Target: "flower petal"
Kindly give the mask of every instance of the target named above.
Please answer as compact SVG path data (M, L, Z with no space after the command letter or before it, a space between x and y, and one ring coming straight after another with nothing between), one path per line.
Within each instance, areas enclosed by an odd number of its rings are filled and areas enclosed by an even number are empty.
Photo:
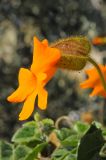
M46 85L48 81L52 78L55 73L57 69L56 67L51 67L51 69L49 69L46 73L47 76L44 82Z
M100 95L106 97L106 92L104 88L99 75L95 67L92 68L88 70L86 70L86 74L88 75L88 79L87 80L80 84L81 88L93 88L93 90L91 94L89 95L91 96ZM106 66L102 65L99 64L99 66L103 75L106 81Z
M89 80L87 80L80 84L80 87L83 88L93 88L94 84L94 81L92 81L88 79Z
M36 88L34 90L32 94L27 97L24 103L24 105L22 110L19 116L19 120L24 120L28 118L29 118L29 117L32 113L34 109L34 104L37 94L39 98L38 98L39 100L38 101L40 108L44 109L45 107L46 109L47 103L47 92L44 88L43 90L43 81L45 80L46 76L46 74L44 73L39 73L36 78L37 78Z
M39 72L46 73L47 70L50 69L51 66L55 65L58 61L60 57L60 51L58 49L54 48L50 48L48 45L48 44L47 40L45 40L42 42L40 42L35 36L34 39L34 46L33 61L31 66L31 70L35 75Z
M101 86L96 86L93 90L91 94L90 95L90 96L101 95L102 91L103 91L103 87Z
M104 90L103 92L102 90L101 95L106 98L106 92Z
M48 92L44 89L43 88L39 91L38 96L38 107L43 110L45 110L47 106L47 102Z
M45 39L41 42L47 47L48 47L48 41L49 40Z
M32 73L27 69L23 68L21 68L19 72L19 86L13 94L8 97L7 100L11 102L21 102L25 100L27 96L31 94L36 86L36 80Z
M37 90L36 90L29 96L28 96L24 103L21 113L19 115L19 120L25 120L29 118L32 113L34 109L34 105L37 94Z

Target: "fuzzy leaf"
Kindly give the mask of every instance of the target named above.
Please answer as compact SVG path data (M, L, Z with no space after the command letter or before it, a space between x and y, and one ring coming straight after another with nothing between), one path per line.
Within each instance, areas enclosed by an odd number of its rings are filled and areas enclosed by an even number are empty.
M40 153L47 144L46 142L44 143L42 143L38 145L34 148L32 150L27 156L25 159L26 160L34 160L38 157L38 153Z
M8 143L4 141L0 141L0 160L13 160L13 148L12 144Z
M106 142L101 149L99 153L100 156L104 158L106 158Z
M43 131L47 134L50 134L51 132L54 128L54 121L51 119L46 118L42 120L43 127Z
M60 141L62 141L67 138L71 135L76 134L74 133L73 132L71 129L65 128L63 128L59 130L56 130L57 137L58 137Z
M69 151L68 150L64 148L59 148L61 149L56 149L53 153L51 159L52 160L61 160L65 159L65 156L66 158L69 154Z
M27 155L31 150L30 148L24 145L19 145L15 148L14 153L14 160L24 160Z
M79 139L78 135L72 135L62 141L61 142L62 145L68 147L66 146L75 147L78 145Z
M24 122L23 126L32 126L37 127L37 125L35 121L30 121L25 123Z
M79 121L77 122L76 122L74 126L74 130L79 134L83 134L89 129L89 125L81 122Z
M35 140L38 141L42 141L42 135L39 129L32 125L27 125L29 126L25 126L21 128L14 134L12 138L12 142L19 143L27 143Z

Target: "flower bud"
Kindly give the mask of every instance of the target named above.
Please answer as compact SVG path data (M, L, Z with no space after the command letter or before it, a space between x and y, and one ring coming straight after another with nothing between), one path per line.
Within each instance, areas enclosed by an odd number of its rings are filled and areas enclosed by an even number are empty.
M66 69L75 70L80 70L84 68L86 64L87 60L88 62L88 57L90 52L91 46L87 38L85 37L81 37L81 36L79 37L72 37L64 39L62 39L56 42L51 44L51 47L54 47L60 50L61 52L61 57L57 65L58 65L58 67Z

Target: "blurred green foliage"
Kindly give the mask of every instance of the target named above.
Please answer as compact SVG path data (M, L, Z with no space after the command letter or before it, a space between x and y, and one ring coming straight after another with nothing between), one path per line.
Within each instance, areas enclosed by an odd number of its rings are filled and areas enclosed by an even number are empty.
M106 137L105 132L106 132L106 128L103 128L101 124L94 122L90 125L78 121L72 124L70 120L71 127L68 127L56 128L54 123L52 119L37 119L36 117L37 113L35 116L35 120L28 122L24 123L24 124L21 128L16 131L12 138L12 143L9 143L5 141L1 140L0 143L0 160L36 160L88 160L105 160L106 158L106 151L105 153L106 146L105 141Z

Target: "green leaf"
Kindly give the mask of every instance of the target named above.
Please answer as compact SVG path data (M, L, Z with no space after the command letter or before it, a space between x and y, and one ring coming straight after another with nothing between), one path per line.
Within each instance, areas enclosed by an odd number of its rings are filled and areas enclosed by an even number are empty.
M89 129L89 125L85 123L83 123L79 121L77 122L76 122L73 128L78 134L85 134L85 132Z
M53 153L51 157L51 160L64 160L66 156L67 156L69 155L69 151L67 149L63 148L58 148L60 149L56 149Z
M72 154L71 152L64 148L58 148L60 149L56 149L53 153L51 157L51 160L77 160L76 154Z
M78 149L78 160L95 160L99 160L100 159L101 160L99 156L99 159L98 158L97 158L99 154L99 152L104 143L104 141L101 130L99 129L93 124L87 132L82 138Z
M62 145L66 147L68 146L72 147L76 147L78 145L79 139L78 135L72 135L62 141L61 142Z
M42 123L45 125L54 126L54 121L52 119L46 118L42 120Z
M96 121L93 121L92 124L94 124L98 129L101 128L102 128L102 124Z
M71 150L71 154L77 155L75 154L77 154L78 146L77 147Z
M12 142L19 143L27 143L35 140L38 141L42 141L43 139L41 132L38 127L37 129L35 126L31 125L27 125L21 128L14 134L12 138Z
M105 139L106 139L106 128L103 128L102 133Z
M47 134L48 134L52 133L50 132L53 131L54 127L54 121L51 119L46 118L42 120L43 127L43 131Z
M14 160L24 160L26 158L24 157L28 155L27 154L32 150L30 148L24 145L19 145L15 148L14 153Z
M99 153L100 156L104 158L106 158L106 142L101 149Z
M77 160L77 157L74 155L70 154L68 155L63 159L66 160Z
M31 121L24 123L23 126L31 126L38 127L35 121Z
M38 153L40 153L47 144L46 142L38 145L34 148L32 150L27 156L25 159L26 160L35 160L35 158L38 158Z
M75 134L71 129L65 128L63 128L59 130L56 130L57 137L58 137L60 141L62 141L71 135Z
M0 160L13 160L13 148L12 144L8 143L4 141L0 141Z

